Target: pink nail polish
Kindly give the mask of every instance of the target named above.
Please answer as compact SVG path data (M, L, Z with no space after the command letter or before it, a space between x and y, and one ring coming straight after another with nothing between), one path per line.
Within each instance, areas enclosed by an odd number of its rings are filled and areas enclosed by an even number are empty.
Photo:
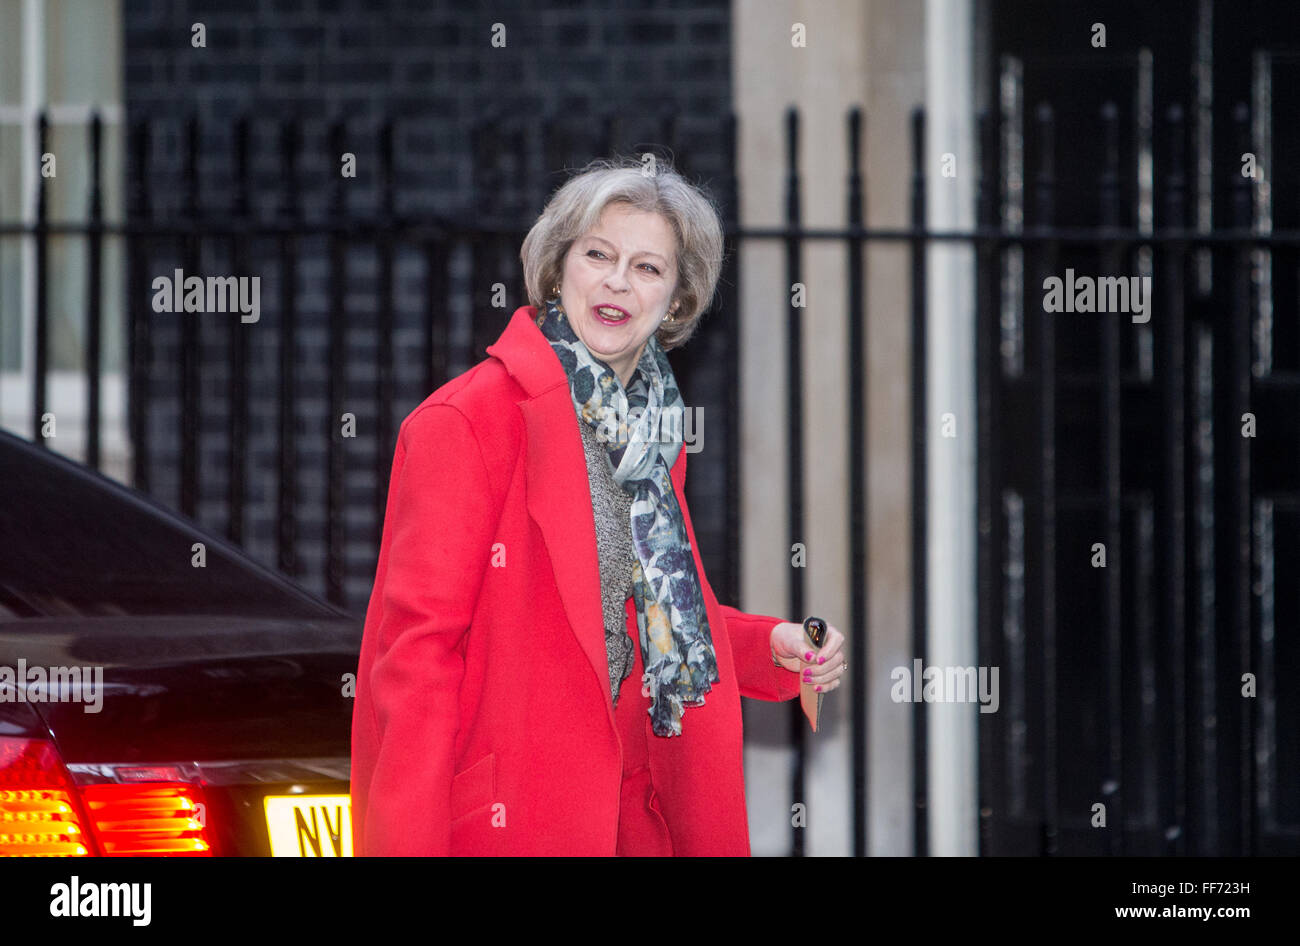
M811 651L805 653L805 660L811 660L813 655Z
M823 688L819 685L815 687L815 692L820 692Z
M820 664L824 664L825 662L825 658L823 657L819 657L818 659L818 663Z

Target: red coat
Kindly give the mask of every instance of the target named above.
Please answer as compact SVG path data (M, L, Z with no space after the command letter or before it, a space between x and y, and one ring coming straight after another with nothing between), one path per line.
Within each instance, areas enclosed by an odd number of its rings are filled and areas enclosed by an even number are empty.
M375 583L366 618L353 717L351 786L354 851L362 855L614 855L618 827L622 760L609 684L595 528L582 439L564 371L526 306L518 309L485 360L433 393L403 421L398 439ZM650 773L677 855L748 855L750 850L743 783L741 696L783 701L799 695L798 675L773 666L768 635L781 618L748 614L718 604L705 576L683 491L687 453L683 448L671 472L701 581L720 677L701 706L686 708L681 737L649 736ZM629 599L627 628L636 640L636 623Z

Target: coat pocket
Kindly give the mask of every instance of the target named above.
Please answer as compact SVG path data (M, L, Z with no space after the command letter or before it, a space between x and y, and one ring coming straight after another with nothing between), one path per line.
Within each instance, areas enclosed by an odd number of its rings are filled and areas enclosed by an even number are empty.
M658 826L657 837L652 840L647 838L645 842L645 849L637 856L673 856L671 833L664 817L657 793L652 788L646 805Z
M493 802L495 791L495 755L490 753L453 777L451 791L451 818L453 822L480 809Z

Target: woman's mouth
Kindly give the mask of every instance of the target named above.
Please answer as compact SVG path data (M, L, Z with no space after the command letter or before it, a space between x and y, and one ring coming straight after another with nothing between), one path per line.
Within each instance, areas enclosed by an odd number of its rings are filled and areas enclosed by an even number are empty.
M625 323L630 317L629 313L622 309L616 306L594 306L592 310L597 320L606 325L619 325Z

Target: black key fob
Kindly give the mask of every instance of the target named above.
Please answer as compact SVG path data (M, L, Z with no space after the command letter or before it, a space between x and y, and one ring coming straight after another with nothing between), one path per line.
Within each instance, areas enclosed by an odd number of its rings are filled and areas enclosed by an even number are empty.
M825 621L816 617L808 617L803 623L806 638L815 648L820 649L825 642L828 632L828 627Z
M820 715L824 693L817 692L812 684L801 684L801 706L814 732L819 731ZM828 626L824 620L814 617L808 617L803 623L805 638L815 649L820 649L825 642L828 634Z

